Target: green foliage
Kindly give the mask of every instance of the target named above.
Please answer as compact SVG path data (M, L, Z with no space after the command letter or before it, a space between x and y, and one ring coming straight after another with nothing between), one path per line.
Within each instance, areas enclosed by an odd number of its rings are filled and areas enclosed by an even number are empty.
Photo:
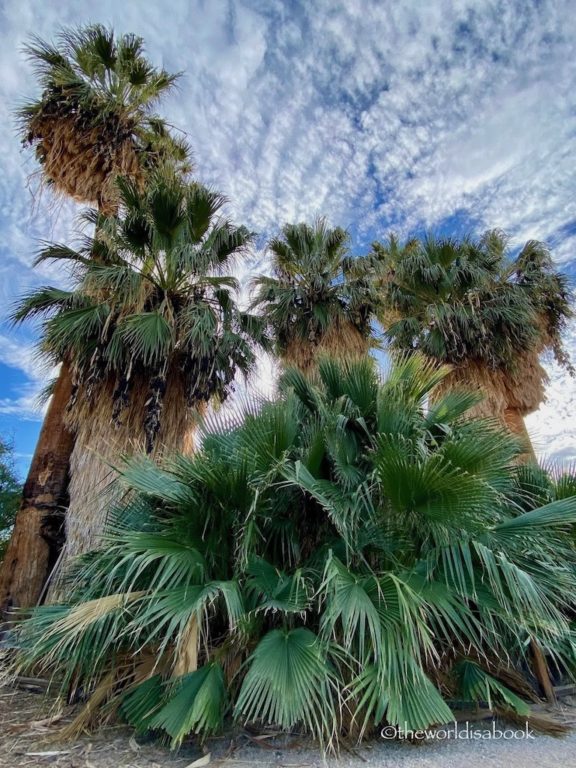
M14 321L43 316L41 350L53 361L69 360L77 387L75 401L92 404L113 381L114 419L117 425L134 392L149 391L145 423L149 450L160 427L162 404L168 381L181 381L182 407L197 407L213 398L221 402L229 395L236 372L249 373L255 363L254 344L268 342L258 319L241 311L235 302L236 281L224 273L244 254L253 236L243 227L236 227L222 216L223 197L197 183L188 183L173 171L165 168L151 175L144 193L128 180L119 180L122 206L117 216L97 217L95 237L86 239L78 251L59 245L46 245L37 261L50 260L73 268L74 286L69 292L43 287L25 298L14 312Z
M148 727L152 729L162 729L170 736L172 747L177 747L190 732L198 732L208 735L218 730L221 725L226 697L226 691L222 669L219 665L211 663L172 682L168 700L150 720Z
M235 713L249 721L262 721L276 724L287 730L302 723L309 732L320 739L332 739L337 721L336 707L338 684L327 658L328 650L316 635L304 626L291 629L275 629L266 633L250 657L250 666L242 686L236 705Z
M24 50L32 64L42 89L41 97L25 105L18 113L24 142L38 145L40 163L45 160L42 144L47 123L41 122L55 117L74 120L79 133L95 129L113 141L130 136L143 153L144 164L157 164L160 158L171 157L186 166L189 150L185 141L172 135L164 121L152 112L153 108L163 95L173 88L179 76L153 67L146 57L142 38L131 34L116 36L111 28L97 24L61 30L54 44L35 36Z
M320 341L329 330L348 324L354 326L366 339L370 334L376 297L366 259L351 257L349 251L349 234L341 228L330 229L324 219L319 219L312 225L302 223L284 225L281 237L272 238L268 244L273 266L273 276L258 276L252 283L256 291L252 307L261 311L275 339L279 354L283 355L292 342L306 346Z
M463 659L454 667L454 673L458 681L460 693L465 700L477 703L487 702L489 708L492 708L492 703L494 699L512 708L519 714L525 716L529 715L530 707L499 681L491 676L476 663L468 659Z
M445 374L415 355L397 361L384 381L367 361L343 365L325 359L314 380L288 370L276 400L247 410L242 424L214 420L199 452L190 457L175 457L160 469L139 458L128 463L122 480L133 492L129 503L115 512L103 549L82 559L70 585L70 604L38 608L20 627L21 665L39 665L67 682L79 676L88 691L115 674L109 697L137 729L165 732L176 746L189 732L204 736L216 730L229 710L238 720L305 730L330 749L345 733L359 739L384 721L415 729L452 719L448 701L457 698L481 703L492 698L525 715L525 704L493 669L521 675L528 643L533 638L561 664L574 664L573 635L566 616L576 607L576 554L570 533L576 517L576 496L542 497L532 469L516 467L517 442L488 423L462 419L467 399L451 393L427 409L428 396ZM199 667L182 676L178 660L192 641Z
M0 437L0 562L3 558L15 520L21 497L22 487L15 472L13 458L13 445L5 438Z
M436 360L454 364L475 359L495 369L514 370L521 355L551 349L560 363L570 368L568 357L562 346L561 337L567 321L572 315L571 298L566 277L555 271L549 251L541 242L529 241L515 259L511 258L507 250L507 238L500 231L490 231L478 240L466 238L461 241L430 236L421 241L411 240L403 245L392 235L386 243L374 243L369 257L382 290L382 314L387 336L393 348L405 352L417 349Z

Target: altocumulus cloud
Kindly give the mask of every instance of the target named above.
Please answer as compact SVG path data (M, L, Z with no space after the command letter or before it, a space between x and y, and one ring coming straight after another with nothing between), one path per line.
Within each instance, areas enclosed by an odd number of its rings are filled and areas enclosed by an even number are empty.
M130 1L100 0L95 17L92 3L81 0L3 0L0 30L0 166L0 299L4 306L34 284L63 281L62 275L30 270L38 239L69 239L75 208L45 195L32 197L34 159L19 150L10 110L35 89L34 77L19 48L31 32L51 38L59 26L97 21L144 36L152 60L184 73L177 93L164 106L169 120L186 131L194 148L199 177L228 194L232 216L261 234L262 240L282 223L322 214L351 230L357 251L392 228L404 235L427 229L460 232L500 226L512 236L512 247L531 237L548 241L559 264L573 273L576 238L576 91L576 15L571 0L437 1L319 0L216 0ZM576 459L573 383L552 366L549 402L529 422L540 449L548 455ZM29 383L24 393L0 392L0 413L33 416L30 394L49 375L30 365L33 331L2 328L0 362L23 370ZM265 256L257 250L249 268L266 269ZM570 345L576 351L575 332Z

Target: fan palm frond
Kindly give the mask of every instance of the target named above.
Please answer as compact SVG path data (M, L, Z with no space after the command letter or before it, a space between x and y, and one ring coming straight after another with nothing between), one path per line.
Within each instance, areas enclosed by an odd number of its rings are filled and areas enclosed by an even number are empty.
M69 683L78 676L87 688L112 690L107 712L116 704L136 729L164 731L176 747L189 732L204 738L218 728L228 710L241 722L256 721L289 730L298 727L317 738L325 749L335 748L344 736L360 739L383 723L416 730L453 719L449 701L496 702L527 717L524 697L532 688L525 674L528 646L536 641L561 669L574 669L574 641L569 619L576 607L575 497L551 480L513 463L521 447L493 422L467 419L465 407L475 400L451 394L426 405L449 371L435 369L421 355L399 360L383 381L369 363L324 361L313 378L288 369L276 400L247 406L243 418L219 422L194 456L174 456L155 468L149 459L131 458L119 467L128 499L114 511L102 550L84 557L69 580L70 605L40 607L20 626L21 663L37 665Z

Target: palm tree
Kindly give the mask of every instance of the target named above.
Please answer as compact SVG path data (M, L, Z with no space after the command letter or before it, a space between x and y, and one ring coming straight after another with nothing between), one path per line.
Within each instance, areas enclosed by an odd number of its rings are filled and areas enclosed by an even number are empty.
M370 256L381 287L383 308L380 316L392 349L404 352L420 350L432 359L453 365L453 370L443 386L464 385L481 392L484 398L473 410L473 414L497 418L522 440L527 456L535 457L524 423L524 416L538 408L544 399L544 386L548 378L538 358L550 349L559 363L573 371L562 345L562 333L572 312L566 278L555 271L549 251L542 243L530 240L514 260L508 254L506 237L500 231L490 231L478 240L466 238L461 241L429 236L422 241L412 240L402 245L392 236L386 244L375 243Z
M163 121L151 112L159 99L173 87L177 76L154 68L145 57L142 39L133 35L114 36L113 31L97 25L61 31L56 46L36 38L26 49L42 88L41 96L19 110L19 127L24 145L34 146L44 181L57 191L83 203L96 203L104 213L114 211L117 201L116 176L121 172L140 184L148 170L170 158L185 171L188 152L185 142L173 137ZM21 507L0 573L0 610L9 605L30 606L38 600L58 546L62 521L62 507L66 501L70 459L75 437L65 425L64 414L72 386L68 365L63 363L53 392L25 485Z
M285 729L302 728L328 748L346 734L360 738L385 721L411 730L453 719L448 700L485 701L528 717L529 708L517 694L535 696L523 673L527 637L534 635L562 661L562 644L572 642L565 611L575 607L575 552L567 525L576 522L576 496L540 504L517 479L517 441L491 423L462 419L475 397L454 390L438 398L433 409L425 409L426 400L447 373L414 356L398 363L383 382L369 360L341 365L324 359L313 379L294 369L286 373L278 400L248 409L241 424L232 429L228 418L204 435L201 452L169 459L162 468L144 457L133 458L121 471L129 497L115 512L103 548L85 558L75 574L67 605L39 607L21 627L22 664L39 665L67 688L73 683L96 693L72 727L82 729L100 706L108 718L114 703L139 731L164 731L177 747L189 732L205 737L220 727L227 709L241 722L256 721Z
M80 202L94 204L104 213L114 212L117 196L116 177L120 175L143 183L146 171L168 156L187 166L188 150L185 142L174 137L163 120L151 111L161 97L173 87L178 76L152 66L145 56L143 39L131 34L115 37L113 30L99 24L60 32L56 46L37 38L25 48L43 90L41 97L22 107L18 113L23 143L34 147L44 180L58 191Z
M73 391L67 406L66 422L76 435L71 464L64 562L97 546L106 520L106 494L122 456L141 446L149 453L184 449L191 436L194 417L212 400L223 402L232 388L236 372L249 373L255 360L251 342L259 327L257 319L239 311L234 300L236 281L224 273L245 251L253 236L243 227L237 227L219 215L225 198L196 183L187 183L172 169L149 174L146 192L140 193L135 181L119 180L120 214L101 220L93 240L89 238L78 251L58 244L46 247L38 259L73 265L77 283L69 292L44 286L22 301L13 318L18 322L37 315L44 316L41 349L50 360L65 360L71 372ZM99 215L93 210L87 217L92 221Z
M272 276L258 276L253 282L256 293L251 307L262 313L275 340L277 354L287 366L295 365L305 372L309 372L317 366L319 356L329 353L344 359L359 359L367 354L372 344L371 327L374 299L366 269L366 260L352 258L349 253L349 236L342 228L329 228L325 220L319 219L313 224L286 224L282 230L282 236L269 240L268 249L272 256Z

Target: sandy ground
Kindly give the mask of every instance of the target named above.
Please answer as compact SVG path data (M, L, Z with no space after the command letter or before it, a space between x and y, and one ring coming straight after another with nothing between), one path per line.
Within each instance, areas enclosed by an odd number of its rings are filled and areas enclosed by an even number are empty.
M361 748L343 752L339 758L322 759L317 750L293 737L260 737L241 730L208 742L206 755L196 744L186 745L176 754L157 744L138 742L126 727L110 727L96 734L87 735L74 742L62 744L56 740L58 728L70 718L70 711L56 712L43 695L5 687L0 689L0 768L57 766L61 768L199 768L203 765L226 768L240 767L319 768L326 766L333 768L393 768L576 768L576 731L561 738L535 735L533 739L455 738L452 733L449 738L417 744L380 739ZM576 724L576 700L572 699L561 704L564 721ZM470 724L471 730L484 731L492 727L490 721ZM501 728L513 726L496 725Z

